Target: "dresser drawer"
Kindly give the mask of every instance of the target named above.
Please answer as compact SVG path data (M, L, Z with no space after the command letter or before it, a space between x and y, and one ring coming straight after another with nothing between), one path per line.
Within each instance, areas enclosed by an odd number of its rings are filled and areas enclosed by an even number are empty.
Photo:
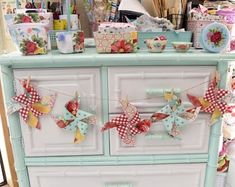
M100 69L96 68L82 68L76 69L38 69L37 70L19 69L14 71L14 75L16 79L20 79L24 78L31 77L31 83L39 93L42 96L53 95L51 94L57 93L56 101L52 111L53 115L63 115L63 112L65 104L74 97L76 91L78 91L81 97L81 110L89 111L95 114L97 122L101 121L101 100L95 99L101 97ZM99 131L98 125L90 125L85 141L79 144L74 144L74 133L71 131L59 128L50 115L40 116L39 118L41 126L40 130L30 127L20 118L26 156L47 156L54 155L52 156L61 155L94 155L103 154L102 139L102 135ZM24 92L18 80L16 80L17 94Z
M121 140L116 129L111 129L110 136L110 147L112 155L137 155L160 154L174 154L207 153L208 150L210 131L209 123L210 119L209 115L204 114L200 114L196 120L180 128L181 135L180 133L179 138L181 139L174 139L168 136L166 131L165 131L163 123L161 122L154 123L151 128L149 133L145 135L143 134L139 134L135 136L135 146L125 145ZM150 115L143 114L145 115L141 115L141 119L149 119ZM111 115L110 118L111 119L116 115Z
M96 187L152 187L156 186L173 187L203 187L206 167L206 164L189 164L185 165L181 164L172 164L170 165L152 165L130 166L91 166L69 167L29 167L28 171L30 179L31 187L51 187L55 186L58 187L73 186Z
M121 111L119 99L127 96L131 103L138 107L140 112L153 112L157 111L157 108L164 106L165 102L162 97L165 90L169 90L173 89L176 93L180 92L180 97L185 104L190 104L187 99L186 93L193 93L194 95L203 96L208 87L208 82L210 78L211 73L215 71L216 67L212 66L198 66L194 67L190 66L169 66L162 66L156 67L117 67L109 68L108 72L109 80L109 109L110 113L116 113Z

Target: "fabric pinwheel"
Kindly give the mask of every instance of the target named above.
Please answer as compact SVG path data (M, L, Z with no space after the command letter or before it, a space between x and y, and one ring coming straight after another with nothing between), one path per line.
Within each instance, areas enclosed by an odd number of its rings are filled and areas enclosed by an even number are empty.
M25 93L12 97L12 101L8 109L10 114L19 111L19 113L25 122L31 127L39 129L41 128L38 117L42 116L43 115L49 114L51 111L55 101L56 95L47 96L42 98L40 96L38 93L34 88L29 82L29 80L20 80L20 82L23 87L25 91Z
M217 81L214 79L209 85L208 89L206 92L205 96L202 98L199 97L199 98L192 95L188 94L188 97L191 102L194 106L200 106L202 111L209 113L211 113L211 124L213 124L226 112L228 105L223 99L225 99L223 98L229 94L228 90L220 89L218 87Z
M195 120L200 110L200 106L199 108L194 108L186 110L184 106L182 105L181 100L177 99L173 99L175 100L172 100L164 107L159 111L153 114L151 118L153 122L159 121L163 121L164 126L166 130L170 136L175 137L179 135L180 133L179 128L187 124L187 122Z
M64 115L62 116L56 117L52 116L55 120L57 125L61 128L74 132L75 137L74 138L74 143L79 143L85 140L85 135L87 134L89 125L94 125L95 123L95 119L94 115L85 111L81 110L80 109L80 100L79 96L76 95L74 98L67 103L66 104L64 110Z
M105 124L101 131L104 131L112 128L116 128L120 137L122 141L126 144L134 145L135 141L134 140L134 136L141 133L145 133L149 131L151 125L151 121L149 120L141 120L141 119L138 112L136 107L133 105L129 103L127 99L120 101L122 108L123 112L124 113L115 118Z

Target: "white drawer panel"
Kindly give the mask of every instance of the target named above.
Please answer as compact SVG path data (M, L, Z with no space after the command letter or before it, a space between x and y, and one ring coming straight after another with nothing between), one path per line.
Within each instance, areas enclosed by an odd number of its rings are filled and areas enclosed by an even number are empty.
M184 126L180 129L181 133L179 137L182 139L173 139L167 136L163 123L161 122L154 123L151 128L149 134L145 135L141 134L135 136L135 146L130 146L123 143L120 138L116 129L111 129L110 135L111 155L134 155L139 154L137 155L160 154L174 154L197 153L208 153L208 148L210 132L209 122L210 118L209 115L204 114L200 114L197 119L197 120L191 123ZM149 119L150 115L141 115L141 118ZM112 115L111 114L110 119L116 116Z
M212 66L201 66L197 67L181 66L183 67L177 66L178 67L170 66L160 66L158 67L117 67L109 68L108 75L109 73L109 109L110 113L116 113L121 111L119 102L119 98L124 98L127 96L131 103L138 107L140 112L151 112L156 111L157 108L164 106L165 101L163 99L161 91L166 90L173 89L181 92L180 97L183 102L188 102L185 104L189 104L186 94L189 93L193 93L194 95L203 96L208 87L208 83L211 74L217 68ZM157 94L153 94L153 92L157 92Z
M100 88L100 69L88 69L82 68L80 69L47 69L27 70L23 69L15 70L14 73L16 79L26 78L29 74L31 77L31 82L40 94L42 96L50 95L57 92L57 98L52 113L59 115L63 114L64 105L72 98L77 90L81 96L81 109L90 112L95 113L98 122L101 121L101 101L96 99L96 97L100 98L101 93ZM74 136L73 132L59 128L54 121L49 115L39 117L41 125L41 130L30 128L21 118L21 124L24 142L26 156L70 155L76 155L101 154L103 153L102 140L102 135L99 131L98 125L89 127L89 131L84 142L77 144L73 144ZM22 94L22 87L17 80L17 92Z
M206 164L173 164L169 165L159 165L125 166L90 166L68 167L30 167L28 168L31 186L32 187L58 187L73 186L96 187L153 187L157 186L166 187L203 187L205 174Z

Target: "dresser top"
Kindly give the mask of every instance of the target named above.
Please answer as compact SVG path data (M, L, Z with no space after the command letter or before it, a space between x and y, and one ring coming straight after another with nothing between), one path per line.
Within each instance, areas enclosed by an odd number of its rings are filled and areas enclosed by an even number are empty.
M11 66L14 68L29 68L52 67L79 67L110 66L124 66L135 65L139 66L148 65L170 65L168 66L177 65L215 65L221 61L228 61L235 60L235 53L208 53L202 50L193 50L193 49L186 53L178 53L171 49L166 50L162 53L150 53L146 51L138 51L137 53L121 54L97 54L95 48L87 48L84 53L70 54L60 54L57 50L51 51L46 55L27 56L23 56L18 53L14 53L4 54L0 56L0 65Z

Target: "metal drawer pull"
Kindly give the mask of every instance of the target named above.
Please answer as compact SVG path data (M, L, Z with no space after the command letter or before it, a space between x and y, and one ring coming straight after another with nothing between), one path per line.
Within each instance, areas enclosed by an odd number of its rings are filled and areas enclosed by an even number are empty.
M118 183L105 183L105 186L103 187L133 187L133 185L129 183L125 183L122 182Z
M172 140L173 138L168 134L164 132L160 133L162 132L149 132L149 133L145 135L145 138L149 140L159 139L164 140ZM181 138L179 137L174 137L174 140L181 140Z
M146 89L146 92L147 98L152 98L160 96L163 96L165 92L173 92L175 94L180 94L181 90L180 88L172 88L168 89L160 88L158 89Z

